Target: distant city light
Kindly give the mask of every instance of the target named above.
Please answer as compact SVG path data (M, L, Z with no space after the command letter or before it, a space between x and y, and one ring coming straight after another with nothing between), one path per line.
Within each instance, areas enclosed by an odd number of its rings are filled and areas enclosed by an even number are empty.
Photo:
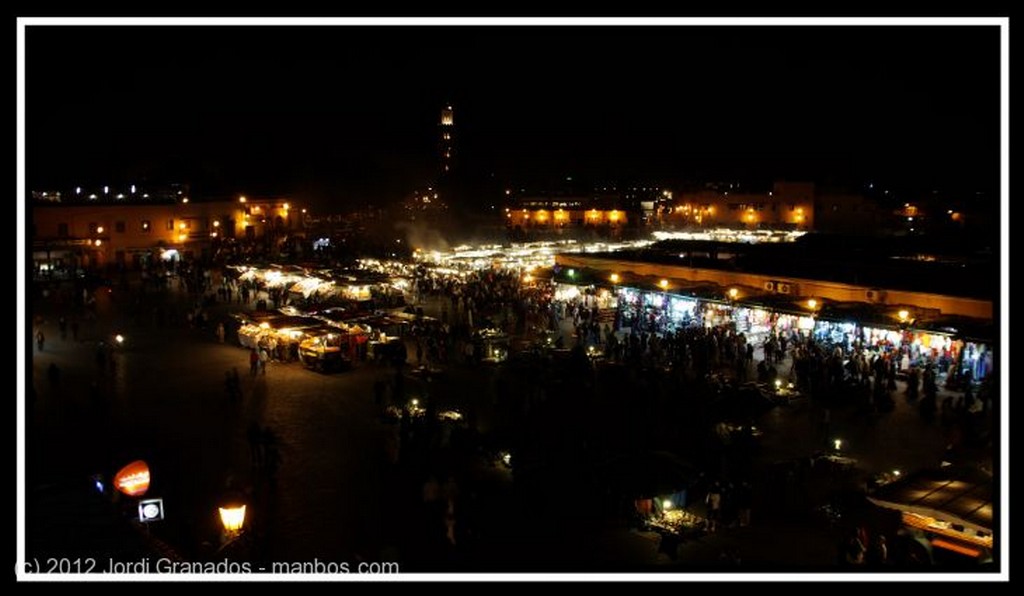
M104 194L108 194L109 192L109 186L104 186L103 188L103 192Z
M82 188L80 187L76 187L75 189L75 193L77 194L81 194L82 190Z
M124 198L124 194L122 193L118 193L116 196L117 199L122 199Z
M133 183L130 187L130 190L131 194L135 194L136 192L136 187Z

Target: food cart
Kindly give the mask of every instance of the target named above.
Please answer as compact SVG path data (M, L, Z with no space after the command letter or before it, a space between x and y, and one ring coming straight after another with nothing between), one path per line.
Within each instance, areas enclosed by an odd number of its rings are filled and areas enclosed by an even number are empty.
M508 335L496 329L482 329L475 334L474 340L477 346L477 353L481 355L481 361L487 363L499 363L504 361L508 358L510 345L510 340Z

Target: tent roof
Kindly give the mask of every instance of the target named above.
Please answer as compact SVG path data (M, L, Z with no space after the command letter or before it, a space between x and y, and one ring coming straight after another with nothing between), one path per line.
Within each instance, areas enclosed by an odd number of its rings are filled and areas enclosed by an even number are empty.
M993 481L991 476L979 470L956 468L926 470L881 487L869 498L879 505L904 511L908 511L946 520L979 530L991 532L993 523L992 499Z

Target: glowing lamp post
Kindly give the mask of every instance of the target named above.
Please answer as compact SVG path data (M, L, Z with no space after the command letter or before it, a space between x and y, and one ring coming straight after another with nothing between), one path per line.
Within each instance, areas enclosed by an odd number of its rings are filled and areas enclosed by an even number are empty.
M237 536L243 531L246 514L246 504L229 504L218 508L219 516L227 538L232 538Z

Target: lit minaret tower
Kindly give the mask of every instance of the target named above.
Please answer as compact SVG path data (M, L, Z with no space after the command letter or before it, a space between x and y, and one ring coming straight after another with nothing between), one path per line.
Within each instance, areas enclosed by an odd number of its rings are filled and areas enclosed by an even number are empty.
M452 106L448 105L441 111L440 132L440 157L441 175L443 179L447 173L452 172L454 156L454 119Z

